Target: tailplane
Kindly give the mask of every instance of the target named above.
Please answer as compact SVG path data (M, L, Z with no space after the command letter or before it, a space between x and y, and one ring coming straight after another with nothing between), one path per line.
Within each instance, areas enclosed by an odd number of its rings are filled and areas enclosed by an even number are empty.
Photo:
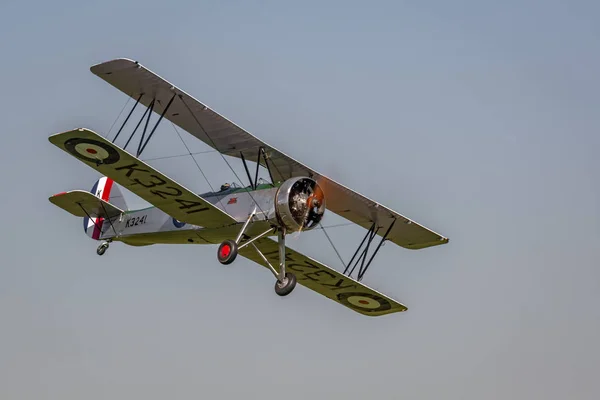
M127 205L122 193L117 184L109 177L104 176L97 180L90 191L93 195L106 202L109 202L117 208L123 210L127 210ZM84 230L88 236L94 239L99 239L104 220L102 217L94 218L95 217L90 218L86 216L83 222Z
M91 191L77 190L59 193L50 197L49 201L58 207L66 211L75 216L83 218L83 225L85 233L90 237L94 239L99 240L103 231L107 232L103 227L105 219L115 219L119 217L128 210L124 196L118 186L109 177L101 177L94 185Z

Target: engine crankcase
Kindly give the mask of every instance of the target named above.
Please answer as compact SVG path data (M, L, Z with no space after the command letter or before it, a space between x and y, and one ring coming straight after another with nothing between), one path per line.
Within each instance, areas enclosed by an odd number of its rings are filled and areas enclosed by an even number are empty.
M317 226L323 217L326 208L324 192L315 180L307 177L295 177L287 180L280 186L275 196L275 210L277 222L289 232L305 231L310 230Z

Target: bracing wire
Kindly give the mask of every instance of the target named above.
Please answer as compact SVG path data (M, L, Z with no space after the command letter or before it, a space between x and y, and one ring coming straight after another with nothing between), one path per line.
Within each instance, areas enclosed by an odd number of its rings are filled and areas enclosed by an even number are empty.
M200 128L207 137L211 142L214 148L218 150L218 148L213 140L196 117L196 116L181 96L180 98L183 103L190 113ZM345 267L345 263L339 252L329 236L326 231L324 227L321 227L332 247L340 260L343 266ZM239 181L242 182L242 181L237 174L225 157L221 152L218 152ZM254 202L260 210L260 206L249 191L247 191L250 196ZM276 165L274 164L278 172L281 175ZM264 212L261 208L261 211L264 216Z
M110 128L106 134L106 138L107 140L114 126L121 116L128 104L131 99L131 97L128 97L127 100L124 105L120 112L110 127Z
M214 148L218 150L218 146L216 144L202 125L196 117L196 116L192 111L183 98L183 97L179 96L182 102L190 113L202 131L207 137L211 142ZM219 153L225 162L236 177L239 182L243 182L230 164L222 153L219 150ZM247 193L249 194L253 201L260 210L264 217L267 218L267 216L258 203L252 194L251 191L245 188Z
M335 228L347 226L356 225L355 223L351 222L346 222L348 223L343 223L327 226L323 228L331 229L329 228Z
M199 165L193 154L189 149L175 125L171 122L171 124L176 133L185 147L189 154L188 154L192 159L208 184L212 192L216 192L215 191L207 177L200 166ZM226 212L226 208L222 201L222 196L217 196L218 200L221 205ZM200 152L200 154L203 153L209 153L207 152Z
M142 160L145 161L152 161L168 159L172 158L185 157L192 155L192 156L196 155L212 153L218 152L215 150L206 150L208 151L195 152L187 154L173 155L169 156L155 157Z
M320 226L320 227L324 233L335 252L340 260L343 266L345 267L346 265L344 261L336 247L323 226Z
M208 184L212 192L216 193L214 189L206 175L193 155L213 153L218 152L240 183L242 181L231 165L224 156L218 149L215 142L213 140L187 104L181 96L179 96L182 102L190 113L202 131L211 142L215 150L211 150L192 153L174 123L171 122L172 127L186 149L187 154L151 158L144 161L149 161L181 157L190 156L198 169ZM340 253L327 232L326 229L352 225L352 223L343 223L341 224L333 225L326 227L321 225L318 227L322 230L343 266L347 267ZM128 97L127 100L106 134L107 140L112 130L132 98ZM266 218L266 216L264 212L250 191L245 187L247 193L249 194L253 201ZM144 115L134 130L125 147L127 146L138 128L146 113ZM222 201L222 196L217 195L218 201L225 211L226 208ZM273 164L280 176L283 176L279 170L277 165ZM146 127L150 119L150 115L147 116ZM201 235L197 235L202 239Z
M173 122L170 122L174 130L186 149L187 154L150 158L143 161L150 161L183 157L190 156L200 172L208 184L212 192L216 193L209 180L200 166L194 156L197 155L218 152L239 181L242 182L240 178L222 153L216 150L216 145L191 110L185 101L180 96L180 98L200 128L209 139L215 148L215 150L209 150L197 152L191 152L189 148L183 139L177 128ZM325 227L321 225L320 228L324 233L333 249L344 267L346 264L326 230L327 229L352 225L354 223L343 223ZM108 138L114 126L121 116L132 98L128 97L124 105L112 124L105 137ZM254 198L248 189L247 191L264 216L264 212L258 203ZM222 202L222 196L217 196L219 202L225 211L225 206ZM283 176L275 164L274 165L280 176ZM132 135L136 133L137 126ZM133 137L129 137L128 144L131 139Z

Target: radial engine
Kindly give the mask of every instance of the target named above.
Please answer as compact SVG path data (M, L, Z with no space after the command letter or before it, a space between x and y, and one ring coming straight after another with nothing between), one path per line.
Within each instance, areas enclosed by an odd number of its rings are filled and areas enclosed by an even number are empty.
M307 231L316 227L323 217L326 208L324 192L316 181L307 177L294 177L285 181L279 188L275 196L275 212L277 221L288 233L300 231Z

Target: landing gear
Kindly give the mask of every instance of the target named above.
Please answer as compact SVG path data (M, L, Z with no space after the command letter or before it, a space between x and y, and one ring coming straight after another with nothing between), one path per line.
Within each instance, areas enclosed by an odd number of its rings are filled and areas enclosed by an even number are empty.
M236 239L237 240L226 240L221 243L217 251L217 258L220 263L224 265L230 264L234 261L238 254L238 250L251 244L269 268L277 280L275 284L275 292L280 296L285 296L292 292L296 285L297 281L296 276L290 272L286 272L285 257L285 228L282 227L278 228L270 228L266 231L240 244L240 242L248 225L256 213L256 208L248 217ZM266 257L253 242L265 236L270 233L273 233L274 229L278 231L278 244L280 265L279 272L274 268Z
M296 285L296 276L292 273L287 272L282 280L284 281L277 280L275 284L275 292L280 296L285 296L292 292Z
M280 265L279 272L274 268L264 254L253 244L254 248L269 268L277 280L275 284L275 292L280 296L285 296L292 292L296 285L297 281L296 276L290 272L286 272L285 257L285 233L284 228L279 228L278 233L278 241Z
M97 254L100 256L104 254L109 247L109 242L104 242L98 246L97 250Z
M218 260L221 264L226 265L230 264L234 261L237 256L238 252L238 245L235 241L231 240L226 240L222 242L218 249L217 256Z
M227 265L233 262L237 256L238 252L238 246L245 231L250 222L256 213L256 209L255 207L251 214L249 215L247 220L244 224L237 237L235 241L228 239L222 242L218 249L217 254L217 258L220 263L224 265ZM239 246L240 249L245 246Z

